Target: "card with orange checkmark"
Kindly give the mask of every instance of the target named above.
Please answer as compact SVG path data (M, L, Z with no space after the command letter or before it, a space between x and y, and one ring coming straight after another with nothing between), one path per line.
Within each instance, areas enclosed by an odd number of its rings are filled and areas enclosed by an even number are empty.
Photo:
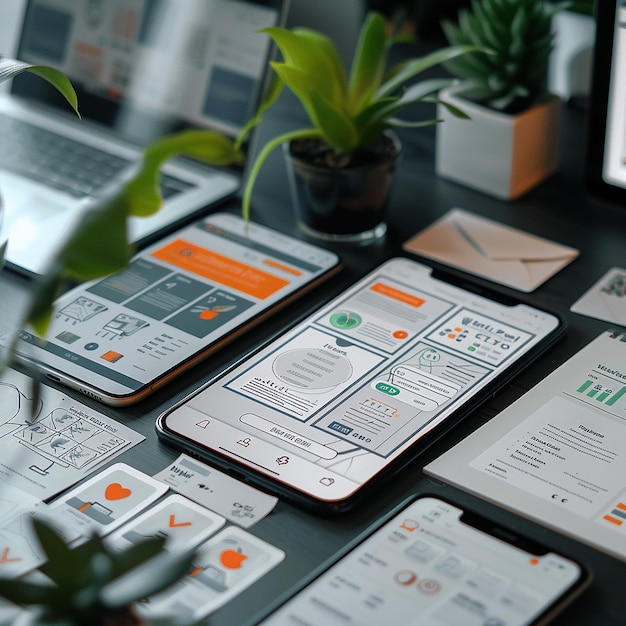
M180 495L176 494L169 496L156 504L111 534L107 539L107 543L114 548L125 549L128 545L137 543L150 537L161 536L166 538L165 548L172 551L190 549L199 545L224 525L225 520L222 516L218 515Z
M91 529L101 535L107 535L147 507L167 491L167 486L135 469L123 463L117 463L54 501L51 505L54 512L73 526L78 526L84 534Z

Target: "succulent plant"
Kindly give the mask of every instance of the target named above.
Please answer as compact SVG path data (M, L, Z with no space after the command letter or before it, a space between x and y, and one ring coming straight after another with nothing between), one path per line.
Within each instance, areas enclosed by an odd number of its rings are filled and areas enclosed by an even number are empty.
M18 579L0 579L0 597L33 610L33 617L29 624L52 626L95 626L132 625L142 623L132 610L133 603L167 588L191 570L192 553L174 554L162 550L165 537L149 538L122 551L112 550L96 535L77 547L69 548L59 534L44 522L34 519L33 523L36 534L48 561L41 569L52 582L39 583Z
M445 19L442 23L442 28L451 45L474 45L484 50L457 57L446 62L445 67L454 75L464 80L463 96L494 109L510 113L520 112L547 97L547 79L549 58L553 45L553 34L551 30L551 20L554 15L569 6L569 2L552 3L544 0L472 0L471 9L463 9L459 12L457 24Z

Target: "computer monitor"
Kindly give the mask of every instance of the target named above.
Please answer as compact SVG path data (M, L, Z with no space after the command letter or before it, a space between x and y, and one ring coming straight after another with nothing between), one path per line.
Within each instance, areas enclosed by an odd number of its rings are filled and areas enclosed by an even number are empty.
M608 201L626 206L626 0L596 0L596 34L591 92L588 115L586 158L586 175L589 192L595 198Z

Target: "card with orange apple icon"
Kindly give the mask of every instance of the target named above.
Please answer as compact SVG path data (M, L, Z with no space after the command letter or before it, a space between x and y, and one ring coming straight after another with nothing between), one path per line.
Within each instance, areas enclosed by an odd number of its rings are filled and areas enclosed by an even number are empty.
M103 535L108 534L148 506L166 492L168 488L162 483L123 463L116 463L51 503L51 509L59 520L71 526L80 528L83 534L87 534L91 531Z
M239 594L246 588L269 571L284 559L285 552L261 540L239 527L232 526L227 528L201 545L197 552L189 575L173 587L141 604L138 608L139 612L148 616L152 614L162 616L171 613L184 621L194 622L204 618Z

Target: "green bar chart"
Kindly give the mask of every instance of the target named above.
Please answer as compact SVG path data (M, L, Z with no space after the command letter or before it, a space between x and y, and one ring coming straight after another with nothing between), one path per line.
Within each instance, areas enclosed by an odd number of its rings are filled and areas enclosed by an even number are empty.
M577 388L576 392L612 408L626 393L626 386L616 386L610 383L600 382L596 380L587 379L584 383Z

